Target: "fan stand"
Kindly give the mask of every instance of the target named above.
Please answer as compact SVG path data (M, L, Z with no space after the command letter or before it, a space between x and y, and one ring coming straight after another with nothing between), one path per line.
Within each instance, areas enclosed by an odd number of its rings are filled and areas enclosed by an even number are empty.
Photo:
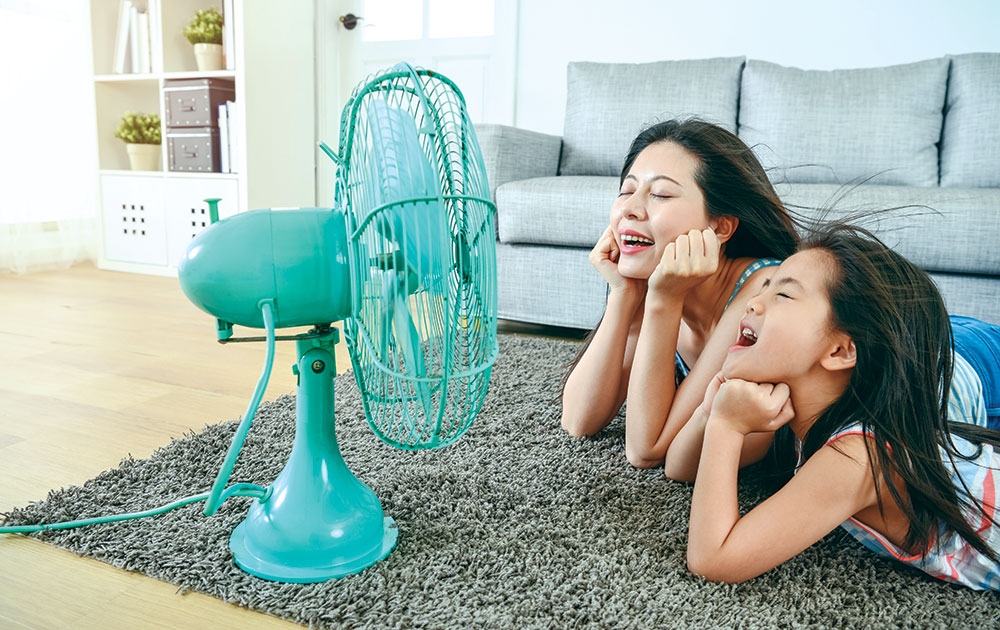
M344 462L336 440L334 416L334 390L335 363L333 348L339 337L337 329L329 329L330 333L319 338L297 340L298 359L293 371L298 378L296 409L296 432L292 452L284 468L270 487L267 495L252 505L246 518L232 533L229 545L237 565L250 574L272 581L302 583L323 581L359 572L387 556L396 545L398 531L392 518L384 515L380 502L373 491L354 476Z

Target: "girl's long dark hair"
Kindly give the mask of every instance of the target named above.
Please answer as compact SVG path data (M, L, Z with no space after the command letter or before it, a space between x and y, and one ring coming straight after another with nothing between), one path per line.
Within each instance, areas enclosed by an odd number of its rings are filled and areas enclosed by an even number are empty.
M624 181L638 155L650 145L665 142L676 143L698 161L693 176L703 195L708 216L714 218L731 215L739 220L738 227L723 249L728 258L753 257L786 258L795 252L798 241L794 220L778 196L765 171L750 148L734 134L714 124L693 118L683 120L673 119L651 125L638 134L628 150L620 176L620 184ZM584 354L601 322L587 336L578 355L569 366L563 381L563 391L569 375Z
M822 447L835 432L857 422L873 438L865 441L873 476L881 480L910 523L904 545L907 550L918 549L925 555L937 538L941 522L985 555L997 561L999 551L989 548L963 514L975 514L994 522L991 506L982 506L967 488L956 488L942 458L969 459L957 450L951 436L957 435L979 444L988 443L1000 446L1000 432L960 422L948 422L948 402L953 370L953 345L949 317L940 293L927 273L892 250L866 229L835 221L819 227L805 239L799 250L818 248L828 253L835 262L827 283L834 327L853 338L858 358L846 392L813 423L802 444L803 461ZM907 495L905 501L893 480L893 473L904 481ZM884 505L879 482L875 490L880 508Z

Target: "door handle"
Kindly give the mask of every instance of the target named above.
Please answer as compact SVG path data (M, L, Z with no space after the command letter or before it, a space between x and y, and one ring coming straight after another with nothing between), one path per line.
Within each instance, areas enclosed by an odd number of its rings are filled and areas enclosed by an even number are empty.
M357 25L359 21L364 19L349 12L348 14L340 16L339 20L347 30L353 30Z

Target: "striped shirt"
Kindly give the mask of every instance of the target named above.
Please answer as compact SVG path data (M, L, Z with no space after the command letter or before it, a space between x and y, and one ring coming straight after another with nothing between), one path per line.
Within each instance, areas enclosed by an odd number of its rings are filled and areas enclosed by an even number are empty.
M1000 591L1000 565L974 548L958 534L942 526L937 541L928 548L926 555L910 554L895 545L879 532L851 516L840 526L870 550L880 556L894 559L917 568L936 578L975 589ZM956 488L967 487L978 502L985 507L987 515L994 520L1000 520L997 511L997 490L1000 486L1000 454L988 443L980 446L953 434L952 439L958 452L973 459L951 458L942 447L938 450ZM980 380L976 372L962 356L955 352L955 368L949 397L948 420L986 426L986 411ZM1000 527L978 511L965 514L968 521L991 549L1000 551ZM830 443L846 435L863 434L859 423L835 433L825 444ZM801 467L801 445L796 441L796 450Z

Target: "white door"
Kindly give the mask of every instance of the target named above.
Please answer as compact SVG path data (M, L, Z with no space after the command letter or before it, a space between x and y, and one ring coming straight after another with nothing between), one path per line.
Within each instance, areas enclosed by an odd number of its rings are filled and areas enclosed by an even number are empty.
M337 149L341 111L356 86L369 75L403 61L442 73L456 83L462 92L474 123L514 124L516 38L519 0L316 0L317 76L317 137ZM332 206L334 169L331 160L317 152L317 193L320 206ZM350 15L358 21L352 27Z

